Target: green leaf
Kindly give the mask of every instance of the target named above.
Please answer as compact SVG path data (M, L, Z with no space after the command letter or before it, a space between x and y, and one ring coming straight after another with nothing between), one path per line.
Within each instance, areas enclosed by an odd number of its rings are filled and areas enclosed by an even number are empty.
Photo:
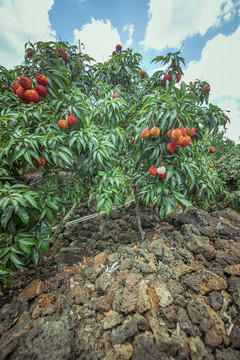
M53 216L52 212L50 208L46 206L45 209L47 216L49 221L52 222L53 220Z
M19 243L19 245L21 249L24 253L29 254L31 253L31 248L30 250L29 246L25 245L26 244Z
M10 248L8 247L5 248L0 251L0 258L1 258L7 254L9 252Z
M39 259L39 254L36 248L33 248L32 250L31 257L33 261L35 267L38 265L39 261L40 257Z
M20 157L21 157L26 150L26 148L22 149L20 149L14 153L13 162L15 161Z
M28 202L29 203L34 207L38 209L39 207L37 203L34 198L30 195L26 194L23 195L23 196Z
M59 151L58 154L66 163L71 164L71 158L68 156L69 155L63 152Z
M11 272L10 271L6 269L2 266L0 266L0 275L7 275Z
M13 205L12 207L11 205L7 207L4 211L1 217L1 224L4 229L6 228L7 224L10 219L13 212Z
M29 221L29 216L27 212L24 208L20 207L19 207L18 211L16 213L24 224L27 224Z
M18 240L18 242L24 245L36 245L36 242L33 240L31 240L27 238L22 238Z
M30 153L27 151L26 152L25 151L23 155L26 161L33 166L33 165Z
M51 202L49 202L48 205L50 208L56 211L60 210L59 209L59 205L58 207L57 203Z
M17 266L18 265L24 265L22 266L26 265L24 263L16 254L12 253L11 252L10 257L11 261Z
M13 252L17 254L23 254L22 251L20 251L16 245L12 245L10 248L11 252Z

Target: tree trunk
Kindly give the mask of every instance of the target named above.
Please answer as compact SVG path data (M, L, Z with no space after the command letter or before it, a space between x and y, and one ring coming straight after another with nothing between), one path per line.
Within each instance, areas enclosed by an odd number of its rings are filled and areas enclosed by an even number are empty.
M136 211L138 227L140 233L141 239L141 241L144 241L145 237L145 234L142 228L140 213L139 208L139 199L138 199L136 186L135 185L133 186L134 190L135 202L136 207Z
M76 203L74 203L74 204L70 210L60 222L56 229L55 230L53 234L53 237L56 242L57 239L64 229L66 224L67 224L68 220L72 217L76 209Z

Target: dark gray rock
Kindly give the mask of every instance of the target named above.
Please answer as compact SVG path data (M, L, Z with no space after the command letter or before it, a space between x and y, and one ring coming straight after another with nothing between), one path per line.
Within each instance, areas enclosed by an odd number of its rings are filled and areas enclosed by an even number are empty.
M138 331L138 326L136 322L132 322L124 325L121 325L116 328L113 329L110 336L111 342L113 345L117 344L121 344L125 342L127 339L131 339Z
M134 348L131 360L164 360L164 358L162 357L158 347L157 346L154 342L154 340L145 336L141 335L137 337L136 337L133 343Z
M189 300L191 301L188 301L187 307L186 309L191 320L193 324L197 325L205 318L209 318L209 316L206 310L200 304L197 300L193 299Z
M190 336L196 337L197 336L201 336L201 334L198 327L192 324L191 320L190 319L186 310L182 308L180 308L177 313L177 317L179 324L181 328L185 332Z
M181 284L182 286L187 288L193 291L198 293L200 290L199 280L196 278L191 274L187 274L184 276L182 276L181 280Z
M208 297L210 302L210 306L216 311L220 310L222 308L223 302L223 298L220 292L215 291L211 291L213 292L210 292Z
M215 353L215 356L216 360L240 360L240 352L236 350L230 349L225 349L221 350L217 349Z

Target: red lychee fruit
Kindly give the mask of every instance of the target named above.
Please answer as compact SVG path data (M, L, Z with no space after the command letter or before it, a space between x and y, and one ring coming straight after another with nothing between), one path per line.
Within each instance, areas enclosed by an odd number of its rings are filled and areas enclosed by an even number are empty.
M46 160L41 157L39 157L39 161L36 160L36 163L40 166L44 166L46 164Z
M180 81L181 77L178 73L175 75L176 82L178 83Z
M158 137L160 133L160 129L157 127L153 127L150 132L151 132L152 137L157 138Z
M36 84L35 89L40 96L45 97L46 97L47 93L47 92L46 88L42 85L37 85Z
M116 49L117 51L121 51L122 49L122 47L119 43L117 46L116 44Z
M69 56L64 50L63 55L63 59L66 63L69 59Z
M57 47L56 46L56 50L59 54L60 52L64 61L68 61L69 57L69 55L63 50Z
M37 77L37 80L38 84L45 86L47 86L48 82L48 81L45 75L41 74L40 73Z
M116 51L113 51L112 54L112 56L116 55Z
M156 167L152 167L149 169L149 173L154 176L157 175L157 167L155 166Z
M19 87L16 91L16 94L21 101L27 104L31 103L30 102L25 96L25 89L23 87Z
M174 142L171 142L167 144L167 150L171 151L169 152L174 152L176 150L177 146Z
M69 117L68 115L68 123L71 125L75 125L76 123L76 118L75 117L70 115Z
M186 136L182 138L184 139L183 140L181 146L183 147L187 147L191 142L191 137L190 136Z
M227 201L226 203L225 201L224 204L227 208L228 204Z
M175 129L172 133L172 139L176 144L176 142L182 135L181 130L177 129Z
M174 129L169 130L167 134L169 138L172 138L172 132L176 129L172 128Z
M167 173L166 168L164 166L160 165L157 169L158 176L159 175L161 178L165 178Z
M19 83L21 86L22 87L26 90L28 90L32 89L32 83L30 79L29 78L22 75L19 78Z
M113 99L118 98L119 98L119 95L116 93L113 94Z
M206 85L204 88L204 91L208 94L210 91L210 86Z
M151 131L148 129L144 129L141 134L141 137L144 138L149 138L151 135Z
M140 74L142 79L146 77L146 72L144 71L140 71Z
M66 130L64 129L68 129L68 123L65 119L61 119L58 121L58 125L60 128Z
M184 137L181 135L180 137L173 141L176 145L181 145L183 143Z
M191 137L193 137L195 134L195 129L193 128L190 129L189 127L187 130L187 134Z
M16 90L20 87L22 86L17 82L13 82L11 86L11 88L14 94L16 94Z
M168 74L164 76L163 81L165 85L167 80L170 82L171 78L171 74Z
M183 127L181 127L180 130L182 134L182 136L186 136L187 134L187 129Z
M39 103L40 101L40 97L37 91L35 90L26 90L24 94L27 100L31 101L29 102Z
M29 58L33 56L33 51L31 49L27 49L26 51L28 59Z
M166 178L166 176L167 172L163 173L165 174L160 174L158 175L162 178Z

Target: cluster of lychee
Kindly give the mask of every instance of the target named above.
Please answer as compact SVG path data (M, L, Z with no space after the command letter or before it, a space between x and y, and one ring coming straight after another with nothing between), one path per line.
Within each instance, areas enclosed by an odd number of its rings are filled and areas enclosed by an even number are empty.
M64 130L68 129L68 125L72 125L71 126L75 125L77 120L76 119L74 116L70 115L69 117L68 115L68 121L67 121L64 119L60 119L58 122L59 129L60 128Z
M46 87L48 83L46 76L42 74L38 74L37 79L37 83L38 83L35 87L35 89L32 88L32 83L31 79L22 75L19 78L18 82L13 82L11 86L12 90L18 97L23 103L28 104L31 102L38 103L40 102L40 96L42 97L46 97L47 93Z
M113 94L113 99L118 98L119 98L119 95L116 93Z
M163 81L165 85L166 83L167 79L170 83L171 82L172 76L171 74L168 74L164 76ZM179 83L181 78L181 77L177 72L175 75L175 79L177 83Z
M139 68L138 71L140 74L142 79L146 77L146 72L145 71L141 71Z
M161 178L165 178L167 173L166 168L164 166L160 165L159 167L151 167L149 170L150 175L155 176L158 174Z
M151 135L153 138L157 138L158 137L160 133L160 129L158 127L154 126L151 130L147 129L144 129L141 134L141 137L145 139L145 138L149 138Z
M215 153L216 151L216 149L211 146L210 145L209 152L211 153Z
M66 62L69 60L69 55L63 50L57 47L56 46L56 51L61 54L62 59Z
M121 52L122 48L121 44L117 44L115 49L116 50L112 52L112 56L116 55L118 53L116 52Z
M191 138L195 135L195 129L193 128L190 129L190 128L187 129L183 127L176 129L174 129L174 128L169 131L168 132L168 137L172 139L172 141L167 144L167 148L170 152L174 152L176 150L177 146L187 147L191 142Z

